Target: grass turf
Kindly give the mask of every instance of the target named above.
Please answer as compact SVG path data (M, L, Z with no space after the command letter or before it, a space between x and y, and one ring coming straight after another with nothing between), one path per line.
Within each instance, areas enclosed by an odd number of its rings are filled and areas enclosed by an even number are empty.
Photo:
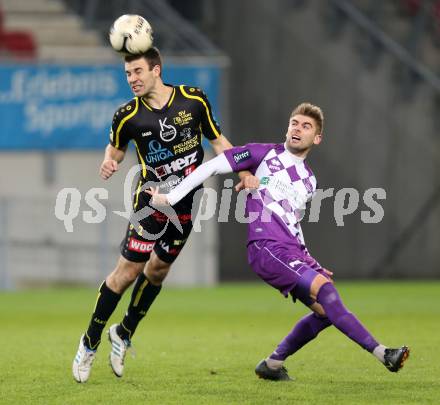
M346 305L355 313L379 341L394 346L408 344L413 352L401 373L390 373L368 353L360 348L334 328L327 328L318 338L286 361L286 365L295 382L272 382L257 379L253 370L259 360L269 354L306 310L300 303L294 305L268 286L261 284L231 284L213 288L179 289L165 288L138 330L133 343L137 352L136 359L127 356L124 378L118 379L111 373L107 360L109 345L104 336L90 379L86 384L76 384L71 375L71 363L77 348L79 336L86 326L96 297L96 290L65 288L0 293L0 404L192 404L382 404L438 404L440 400L440 357L438 347L440 304L440 282L380 282L374 283L338 283L338 287ZM120 320L129 298L127 293L107 325Z

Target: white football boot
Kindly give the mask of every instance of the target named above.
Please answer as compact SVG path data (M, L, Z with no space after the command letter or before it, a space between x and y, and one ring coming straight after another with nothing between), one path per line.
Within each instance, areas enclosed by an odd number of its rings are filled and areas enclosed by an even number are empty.
M118 325L114 324L109 328L108 332L108 337L112 347L109 357L109 362L112 369L114 373L117 377L122 377L124 368L124 362L127 351L127 349L131 347L131 342L128 340L124 340L117 334L116 329Z
M75 357L73 361L72 368L73 376L76 381L80 383L85 383L89 378L93 362L96 356L96 350L94 351L89 349L85 346L83 341L84 335L82 335L80 339L78 350Z

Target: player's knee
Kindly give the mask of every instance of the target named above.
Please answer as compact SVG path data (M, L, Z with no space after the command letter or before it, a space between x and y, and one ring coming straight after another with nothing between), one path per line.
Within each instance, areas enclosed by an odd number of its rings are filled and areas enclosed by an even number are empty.
M335 303L340 302L339 295L336 289L332 283L328 281L326 282L328 283L322 283L324 284L320 285L316 292L317 302L323 306L330 305Z
M151 256L149 261L146 267L146 276L151 283L155 285L160 285L166 277L170 269L171 264L164 261L158 258L156 254L153 253Z
M128 286L133 282L142 271L145 266L145 263L141 263L133 262L127 260L121 257L118 262L114 271L107 277L106 281L109 288L118 293L123 293Z
M323 275L319 274L313 280L310 286L310 294L313 299L316 300L322 287L327 284L329 284L333 285L328 278L324 277Z
M169 266L168 268L152 269L151 268L147 269L146 276L151 283L158 286L162 284L162 283L165 279L169 271Z
M319 303L315 302L311 305L310 304L310 309L312 309L314 313L314 316L318 318L326 318L326 314L324 308Z
M141 273L145 266L144 262L139 263L126 260L125 260L119 265L120 269L119 273L127 279L131 281L134 281L140 273Z

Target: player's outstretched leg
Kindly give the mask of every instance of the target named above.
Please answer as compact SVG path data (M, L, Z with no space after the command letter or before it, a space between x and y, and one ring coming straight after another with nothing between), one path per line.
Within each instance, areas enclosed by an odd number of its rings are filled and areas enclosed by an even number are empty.
M102 332L108 320L114 311L122 295L115 292L108 287L106 281L104 281L100 288L94 311L91 318L88 328L85 334L84 342L87 348L95 351L100 343Z
M131 346L131 340L136 329L139 323L145 316L150 307L161 290L163 281L166 277L170 269L171 262L166 262L159 258L154 250L149 257L148 262L142 263L130 262L129 268L135 270L131 273L136 273L136 281L133 289L129 306L125 316L120 324L116 324L111 326L108 332L108 336L112 347L109 357L110 365L115 375L119 377L123 376L125 356L126 358L127 349ZM145 255L141 258L145 259Z
M131 340L136 329L139 323L145 316L148 310L161 290L161 285L152 285L142 271L137 278L131 297L130 303L127 311L121 323L117 324L111 326L108 332L108 337L112 347L109 357L109 363L115 375L122 378L127 350L131 347Z
M336 289L331 282L326 282L321 285L317 294L317 301L323 308L330 322L343 333L377 358L391 371L395 372L402 368L405 361L409 355L409 349L405 346L398 349L390 349L378 343L369 332L354 315L346 309Z
M106 323L115 309L121 297L121 295L114 292L107 287L105 280L100 287L94 311L86 333L81 336L78 350L73 361L72 368L74 379L78 382L86 382L89 378L91 369L101 337L102 331Z
M303 317L295 326L292 330L282 341L271 355L257 365L255 372L261 378L276 380L285 380L290 379L285 368L282 366L286 358L296 352L313 339L324 329L331 325L331 322L326 317L322 317L315 313L311 313Z
M151 284L143 272L138 276L134 286L129 305L126 313L121 323L117 327L117 332L120 337L125 340L130 340L133 336L139 323L145 316L147 312L161 290L162 286Z

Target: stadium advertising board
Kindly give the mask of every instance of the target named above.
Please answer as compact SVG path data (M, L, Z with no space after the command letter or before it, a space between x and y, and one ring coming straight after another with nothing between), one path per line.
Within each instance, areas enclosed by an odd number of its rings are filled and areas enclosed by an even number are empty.
M122 66L119 64L100 66L36 65L10 65L0 66L0 150L53 150L76 149L100 149L108 143L108 134L114 111L118 106L131 98L132 94L127 84ZM213 65L201 65L193 66L168 64L164 70L164 82L176 84L186 84L203 88L213 104L213 110L217 112L219 89L220 67Z

